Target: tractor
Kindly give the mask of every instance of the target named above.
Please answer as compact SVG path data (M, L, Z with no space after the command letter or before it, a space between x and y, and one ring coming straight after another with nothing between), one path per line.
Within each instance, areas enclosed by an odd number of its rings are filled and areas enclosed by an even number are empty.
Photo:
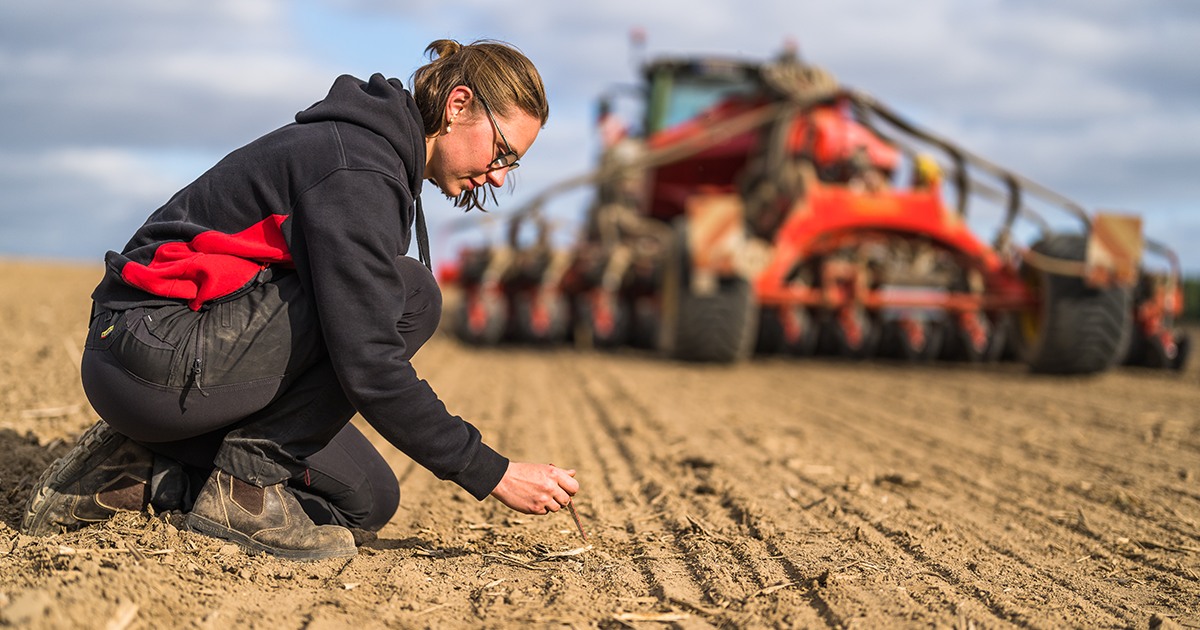
M769 353L926 361L1023 361L1036 373L1097 373L1119 364L1181 369L1187 356L1188 338L1173 325L1183 308L1178 260L1170 249L1144 238L1138 216L1108 212L1090 214L1075 202L907 120L867 93L841 86L832 75L789 51L765 62L709 57L661 58L645 64L636 98L641 115L637 128L614 125L612 96L603 97L598 108L605 149L596 170L553 187L511 216L508 242L464 251L446 273L464 293L454 329L464 341L486 345L514 341L606 348L643 347L676 359L730 363ZM547 235L541 205L559 192L582 184L595 189L578 238L569 248L556 249ZM969 224L981 205L1000 223L990 241L977 236ZM518 226L539 225L534 243L520 243ZM1072 223L1064 230L1046 218L1049 211Z

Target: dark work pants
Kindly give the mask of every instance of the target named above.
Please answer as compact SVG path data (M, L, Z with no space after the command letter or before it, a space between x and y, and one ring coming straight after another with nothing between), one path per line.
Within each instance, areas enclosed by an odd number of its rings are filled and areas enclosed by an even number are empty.
M198 313L143 309L97 315L92 323L82 362L83 387L93 407L115 430L188 467L194 478L202 479L216 466L249 483L264 486L285 481L314 522L379 530L399 507L399 484L384 458L349 421L356 414L339 383L323 344L311 304L292 274L274 286L266 286L247 302L240 299ZM441 295L431 271L409 257L400 257L406 301L405 312L397 327L405 341L407 360L434 334L441 314ZM208 367L197 374L188 371L199 356Z

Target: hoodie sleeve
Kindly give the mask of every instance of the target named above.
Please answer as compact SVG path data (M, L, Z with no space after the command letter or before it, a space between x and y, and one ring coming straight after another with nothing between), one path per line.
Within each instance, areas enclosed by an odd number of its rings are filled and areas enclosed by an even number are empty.
M427 382L420 379L405 356L405 343L396 326L404 311L406 291L395 260L404 253L409 213L399 210L412 207L412 197L403 181L373 170L339 169L304 193L293 213L292 251L299 273L310 282L331 360L344 390L353 406L384 438L440 478L452 480L481 501L492 491L506 471L508 460L483 443L476 427L449 412Z

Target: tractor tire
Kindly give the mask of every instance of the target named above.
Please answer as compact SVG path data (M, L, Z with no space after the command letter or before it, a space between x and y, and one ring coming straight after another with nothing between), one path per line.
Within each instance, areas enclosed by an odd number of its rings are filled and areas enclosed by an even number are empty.
M465 292L454 321L454 329L457 337L466 343L478 346L495 346L503 340L508 324L507 302L503 294L490 294L477 290Z
M710 295L696 295L690 291L690 256L687 250L686 223L680 221L676 226L672 246L669 251L661 291L662 308L659 341L659 350L671 358L688 361L731 363L746 359L752 352L756 338L756 328L758 321L758 306L749 281L740 277L720 277L716 290Z
M1086 374L1104 371L1119 362L1129 345L1129 336L1132 332L1130 299L1132 294L1125 288L1090 288L1079 276L1058 274L1026 265L1021 273L1033 290L1040 294L1040 304L1035 310L1020 314L1019 327L1024 360L1032 372L1058 374ZM1073 261L1084 261L1088 238L1083 235L1053 235L1035 244L1032 251L1054 258Z

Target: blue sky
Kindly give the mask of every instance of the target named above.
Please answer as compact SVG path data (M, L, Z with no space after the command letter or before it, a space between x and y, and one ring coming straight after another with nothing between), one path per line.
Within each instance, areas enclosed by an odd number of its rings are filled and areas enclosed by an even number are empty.
M1188 272L1200 274L1200 176L1200 4L1162 0L930 1L849 0L842 2L755 0L722 3L644 2L567 3L536 0L520 3L353 0L220 0L164 2L128 0L94 3L43 0L0 5L0 218L0 255L99 261L107 249L120 249L146 215L224 154L280 125L324 95L336 75L382 73L406 80L423 61L422 49L437 37L506 39L521 48L542 70L551 98L551 119L517 174L514 190L500 193L502 207L514 208L547 185L589 169L597 148L591 123L596 95L635 76L628 35L635 26L646 31L646 55L704 53L765 59L793 40L807 61L826 67L846 85L872 93L898 111L970 150L1075 199L1088 209L1106 208L1142 214L1147 235L1177 249ZM454 230L463 217L429 187L425 190L436 259L451 256L457 244L499 235L497 216L469 215L472 231ZM567 237L587 198L581 191L549 207ZM979 225L981 235L991 237L991 223Z

